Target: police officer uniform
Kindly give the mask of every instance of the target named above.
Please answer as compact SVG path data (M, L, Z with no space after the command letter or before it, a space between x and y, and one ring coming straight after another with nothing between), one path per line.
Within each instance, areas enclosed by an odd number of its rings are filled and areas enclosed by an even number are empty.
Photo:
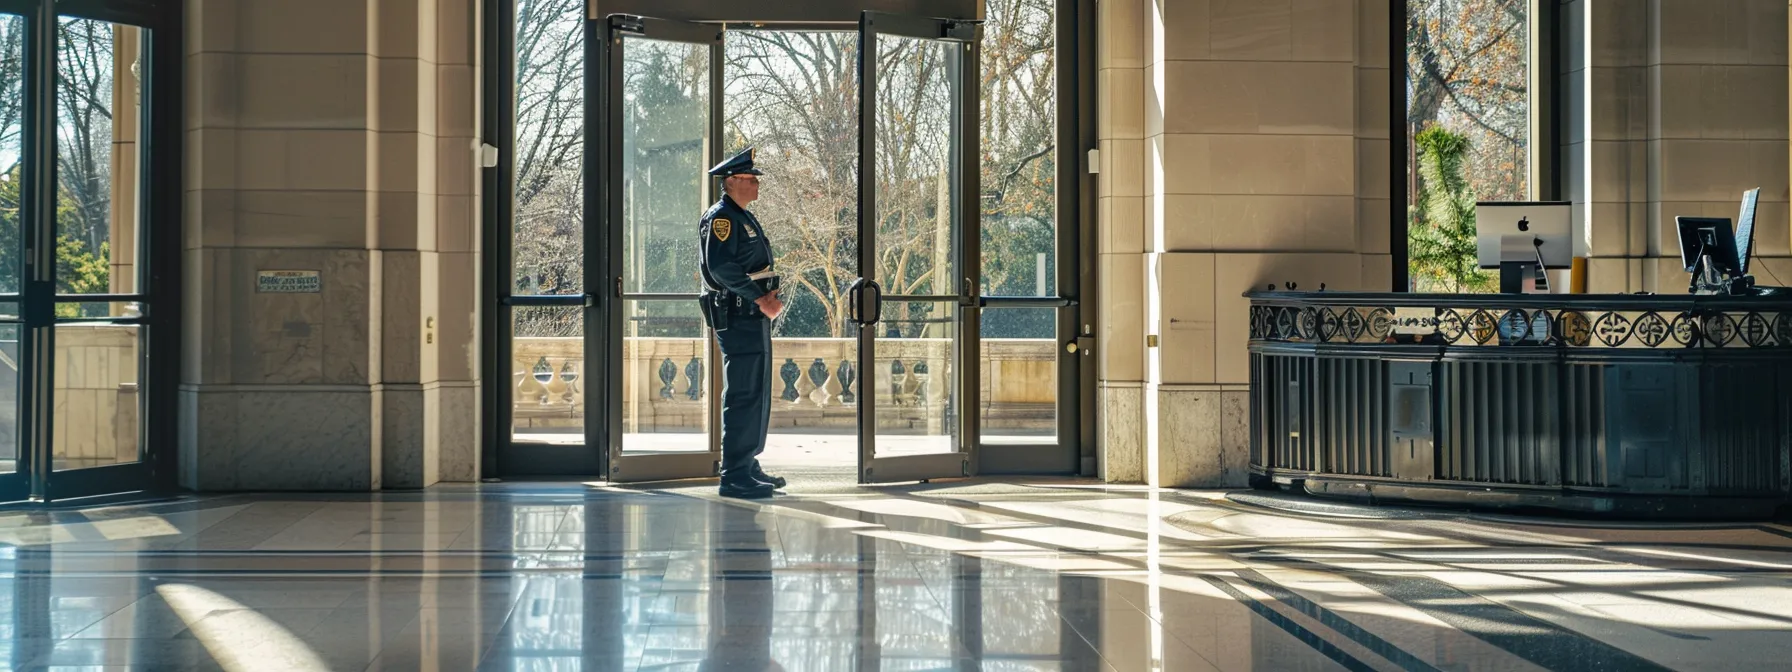
M706 290L702 298L704 314L717 337L723 360L721 495L754 498L770 496L775 488L784 487L784 479L766 476L756 458L763 451L769 429L772 375L771 350L771 322L755 302L778 288L771 246L760 223L751 213L724 193L720 200L703 214L700 227L701 273ZM708 174L724 179L734 175L763 175L753 164L753 149L748 149L712 168Z

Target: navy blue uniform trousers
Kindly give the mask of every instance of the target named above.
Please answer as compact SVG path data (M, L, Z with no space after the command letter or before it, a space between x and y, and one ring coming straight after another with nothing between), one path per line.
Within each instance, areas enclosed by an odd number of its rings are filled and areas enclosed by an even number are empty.
M716 333L721 351L725 382L722 394L721 469L725 478L746 478L764 449L768 433L771 407L771 321L762 316L734 316L728 329Z

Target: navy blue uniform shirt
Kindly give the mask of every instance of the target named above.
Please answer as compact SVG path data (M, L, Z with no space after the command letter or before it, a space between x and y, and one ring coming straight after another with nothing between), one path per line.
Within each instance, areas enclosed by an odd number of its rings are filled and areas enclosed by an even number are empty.
M766 293L747 275L772 268L773 255L769 242L755 217L731 198L725 195L704 214L701 221L702 249L701 271L705 285L712 290L732 293L754 302Z

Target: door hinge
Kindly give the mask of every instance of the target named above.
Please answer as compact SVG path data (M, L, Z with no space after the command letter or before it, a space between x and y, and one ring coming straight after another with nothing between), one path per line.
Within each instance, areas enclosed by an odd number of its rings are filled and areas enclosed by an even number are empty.
M645 22L643 17L623 15L616 15L611 17L611 27L617 30L641 35L645 33Z
M1099 174L1100 170L1100 149L1090 149L1087 154L1088 174Z

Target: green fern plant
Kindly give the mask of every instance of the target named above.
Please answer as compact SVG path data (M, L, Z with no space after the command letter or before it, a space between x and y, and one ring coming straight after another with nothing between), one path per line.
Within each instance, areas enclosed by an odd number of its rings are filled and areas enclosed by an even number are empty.
M1409 210L1408 245L1410 266L1420 291L1469 292L1480 293L1493 291L1494 277L1478 269L1476 242L1475 197L1464 171L1470 143L1467 137L1433 125L1413 137L1417 150L1420 182L1416 206Z

